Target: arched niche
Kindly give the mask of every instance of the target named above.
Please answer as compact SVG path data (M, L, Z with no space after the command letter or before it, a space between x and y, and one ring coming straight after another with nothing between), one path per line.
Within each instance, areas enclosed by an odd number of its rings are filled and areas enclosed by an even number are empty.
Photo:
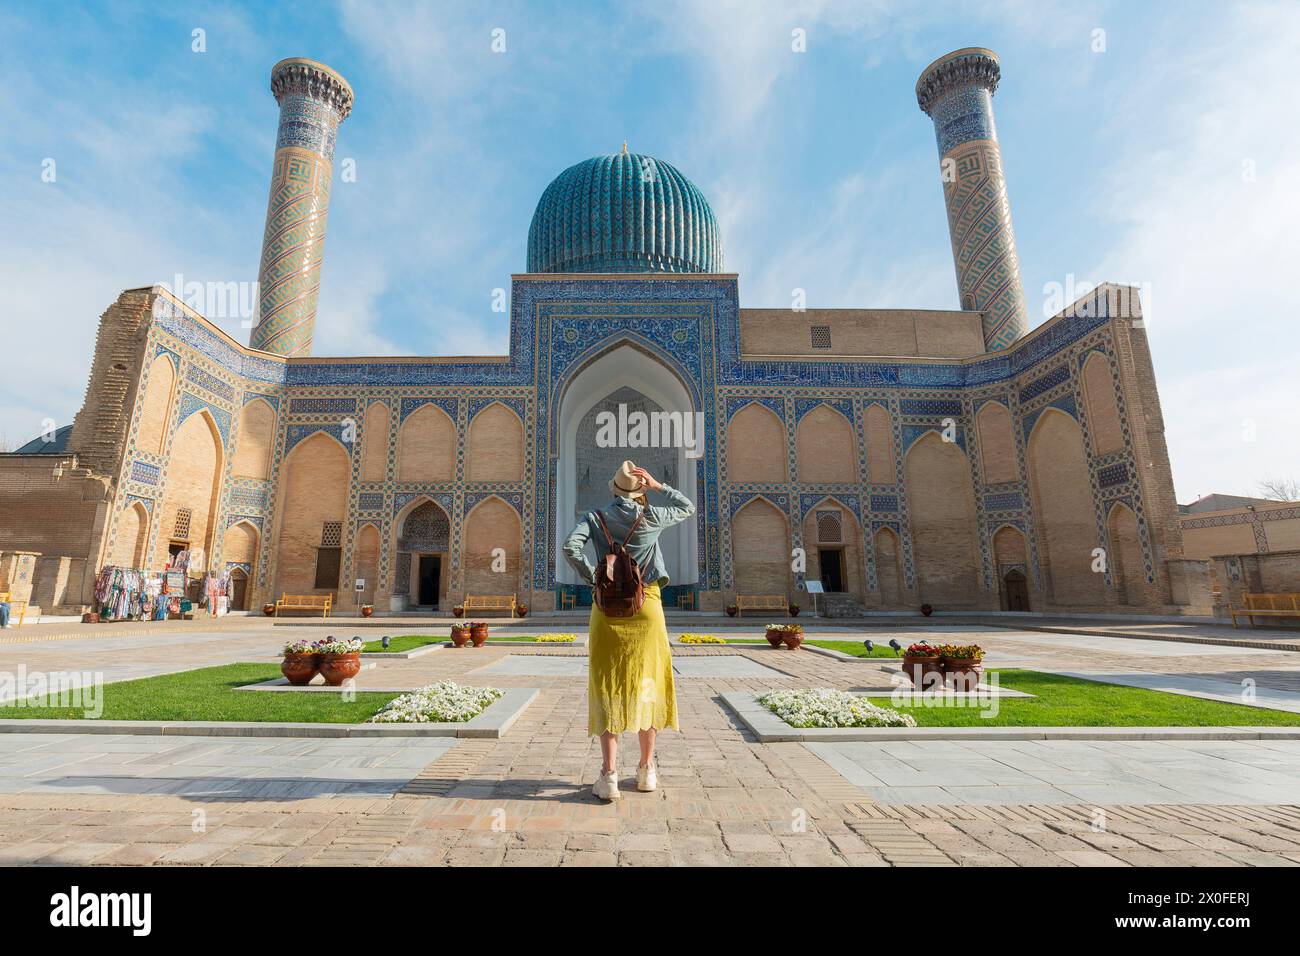
M689 415L698 454L704 453L704 436L695 432L694 404L685 382L657 357L625 341L589 362L571 378L560 399L556 434L559 448L555 523L557 552L552 558L556 563L556 581L577 585L580 580L557 550L579 519L578 483L581 478L578 449L578 430L589 414L622 388L630 388L662 410ZM666 531L659 540L672 584L691 584L699 581L696 520L690 519ZM674 487L697 504L696 457L689 457L685 445L671 449L666 461L671 463ZM639 454L661 451L653 448L623 448L619 457L637 461ZM613 473L606 476L590 475L589 481L607 483ZM653 492L648 496L652 505L663 503ZM589 558L595 553L589 546Z

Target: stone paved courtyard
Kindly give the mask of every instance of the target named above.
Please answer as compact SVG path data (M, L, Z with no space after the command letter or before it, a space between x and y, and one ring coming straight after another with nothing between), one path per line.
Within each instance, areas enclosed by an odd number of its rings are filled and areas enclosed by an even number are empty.
M634 792L635 738L626 737L619 760L624 799L604 806L588 793L599 766L598 746L586 736L585 675L581 648L488 646L383 662L360 677L359 686L413 687L439 679L542 691L503 739L404 738L392 740L135 736L112 734L0 734L0 862L128 864L885 865L1289 865L1300 863L1300 741L1077 741L759 744L718 698L722 693L808 686L863 687L880 665L762 647L674 649L682 731L660 737L660 792ZM1300 689L1300 655L1284 651L985 628L872 631L873 639L976 641L1004 660L1053 671L1153 675L1175 683L1183 677L1237 684L1246 677L1288 699ZM301 630L247 619L224 628L0 644L0 670L102 670L119 679L235 661L273 661L283 640Z

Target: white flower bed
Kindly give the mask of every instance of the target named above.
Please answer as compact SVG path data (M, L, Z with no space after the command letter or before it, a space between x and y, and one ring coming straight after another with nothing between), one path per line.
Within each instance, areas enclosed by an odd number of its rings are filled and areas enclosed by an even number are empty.
M503 690L486 687L465 687L449 681L427 685L413 692L396 697L371 718L368 722L381 723L464 722L476 717L491 704L503 696Z
M916 727L914 717L889 708L880 707L846 692L827 688L773 691L758 697L758 701L794 728L902 727Z

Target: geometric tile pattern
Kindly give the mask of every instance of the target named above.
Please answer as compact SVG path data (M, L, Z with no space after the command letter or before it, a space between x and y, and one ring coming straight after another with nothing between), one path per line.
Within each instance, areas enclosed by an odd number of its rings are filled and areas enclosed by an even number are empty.
M949 54L927 68L917 83L918 105L933 119L943 175L946 208L962 309L983 311L984 340L990 352L1007 347L1027 332L1028 319L992 108L992 98L1001 76L996 55L984 50L968 49Z
M829 501L854 517L843 533L858 538L868 589L877 588L873 535L886 527L897 535L905 588L917 584L902 460L908 446L928 431L948 432L969 461L983 584L991 592L998 586L991 537L1004 525L1023 532L1028 549L1027 574L1038 588L1042 584L1025 455L1032 427L1049 407L1074 417L1085 431L1085 447L1092 449L1082 390L1082 360L1098 352L1119 376L1106 308L1046 327L999 354L961 362L748 360L740 357L736 280L705 276L668 279L516 279L513 290L510 355L504 360L357 362L300 360L274 370L235 351L182 309L162 309L150 332L149 349L164 347L177 357L180 381L207 381L194 367L236 386L234 401L223 402L207 387L183 394L186 409L208 411L224 435L226 474L216 527L224 528L234 516L264 530L252 577L265 586L275 547L274 508L285 456L317 431L333 435L350 453L351 466L343 528L344 581L352 577L354 535L368 522L381 533L380 581L393 582L396 536L406 514L428 499L447 516L451 556L450 588L458 591L464 570L459 564L468 513L488 497L497 497L520 514L523 590L554 590L558 404L568 382L587 364L617 346L629 343L672 370L705 417L704 454L696 463L698 589L717 591L732 583L731 513L760 495L786 516L793 547L801 547L803 517ZM770 409L783 424L790 481L768 485L735 483L728 478L725 420L751 401ZM490 483L465 482L464 446L472 419L496 402L520 416L525 440L525 481ZM800 417L823 403L844 415L851 426L859 480L841 485L799 481L794 443ZM455 425L457 456L451 481L402 483L396 479L396 436L403 419L428 402L443 408ZM1097 509L1098 545L1106 546L1106 511L1121 500L1137 514L1147 572L1154 576L1153 557L1122 389L1116 389L1125 447L1102 457L1089 451L1089 477ZM270 475L264 480L231 477L228 471L238 445L239 410L252 398L264 398L277 412ZM1000 402L1010 412L1019 471L1014 481L984 481L975 413L988 401ZM136 449L137 407L114 523L129 494L150 502L161 498L171 439L158 456ZM888 413L894 448L892 473L867 474L864 421L871 403ZM361 452L368 441L381 443L384 479L361 481ZM368 436L362 427L365 406L378 400L389 407L387 431ZM169 436L180 423L180 407L174 408ZM220 561L220 542L214 541L212 562Z
M340 76L317 65L295 60L278 63L272 74L272 88L281 109L260 266L258 323L251 333L251 347L283 356L310 355L317 305L331 183L333 150L338 126L351 109L352 93Z

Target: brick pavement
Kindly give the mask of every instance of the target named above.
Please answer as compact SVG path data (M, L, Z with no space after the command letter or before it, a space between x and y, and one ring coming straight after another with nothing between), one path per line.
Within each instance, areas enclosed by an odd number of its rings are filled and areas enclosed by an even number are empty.
M540 687L543 692L503 740L463 741L424 768L393 796L247 800L200 796L72 793L0 794L0 862L197 865L672 865L1289 865L1300 862L1300 806L939 806L877 803L801 743L757 744L717 699L720 692L781 686L860 686L873 664L849 663L805 652L730 648L681 651L688 656L742 655L788 675L762 678L684 677L677 682L683 733L663 733L659 753L661 791L640 795L633 790L635 740L625 737L619 767L626 797L614 805L599 804L588 792L599 766L598 746L585 735L585 680L576 676L497 676L491 684ZM582 655L575 649L490 648L439 651L409 661L384 661L369 678L388 686L414 686L437 678L487 684L472 672L508 654ZM1252 673L1260 681L1291 681L1290 654L1160 656L1151 667L1163 673ZM1040 661L1067 668L1081 655L1090 667L1142 667L1142 660L1100 646L1095 651L1049 646ZM83 650L58 651L48 644L38 655L0 647L0 669L17 661L85 667ZM283 637L251 629L221 646L272 651ZM191 667L205 662L202 642L186 639L170 652ZM1026 645L988 632L978 642L1009 655L1024 655ZM166 656L165 648L141 645L141 653ZM900 631L900 641L926 634ZM133 660L129 647L113 653Z

